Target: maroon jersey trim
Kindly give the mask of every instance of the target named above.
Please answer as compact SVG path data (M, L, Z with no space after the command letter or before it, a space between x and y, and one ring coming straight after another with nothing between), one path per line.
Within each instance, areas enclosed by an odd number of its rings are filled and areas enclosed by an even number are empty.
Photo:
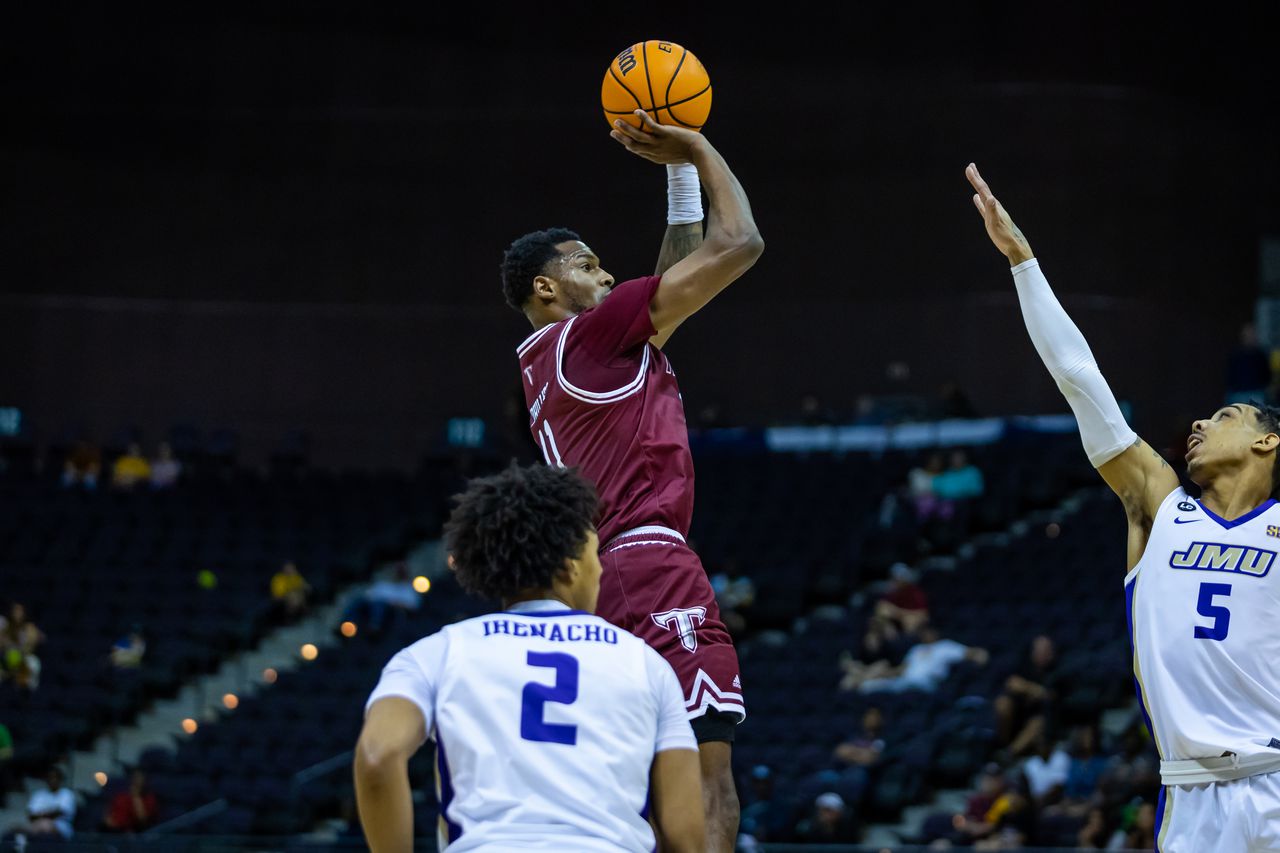
M635 393L643 386L649 363L649 344L645 343L638 373L634 380L620 388L605 392L594 392L579 388L568 381L563 370L563 362L565 346L568 334L577 317L576 315L567 321L558 341L556 355L556 371L558 383L567 394L585 403L599 405L616 402Z
M558 324L553 323L535 331L520 344L517 348L517 355L521 357L545 334Z

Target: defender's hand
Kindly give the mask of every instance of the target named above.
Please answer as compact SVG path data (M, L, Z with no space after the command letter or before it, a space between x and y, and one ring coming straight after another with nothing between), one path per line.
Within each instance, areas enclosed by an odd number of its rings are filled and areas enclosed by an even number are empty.
M971 163L966 169L966 176L976 192L973 197L973 202L983 217L987 232L994 245L1008 258L1013 266L1035 257L1027 240L979 174L975 164Z
M658 164L674 164L691 162L694 149L707 143L701 133L683 128L660 125L642 110L635 110L635 114L640 118L644 129L638 129L620 119L615 121L610 136L634 154Z

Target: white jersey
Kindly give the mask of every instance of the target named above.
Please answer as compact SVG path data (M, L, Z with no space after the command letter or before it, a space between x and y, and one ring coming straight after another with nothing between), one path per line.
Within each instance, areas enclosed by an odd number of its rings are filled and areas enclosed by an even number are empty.
M596 617L552 601L538 601L450 625L399 652L387 665L366 706L391 695L411 700L423 711L428 736L437 742L437 793L441 810L439 847L451 851L534 849L564 851L653 851L656 841L647 819L650 770L656 753L673 749L697 750L678 681L669 664L639 638Z
M1160 504L1143 557L1124 580L1137 690L1161 758L1166 762L1219 757L1230 752L1242 758L1280 755L1280 564L1280 508L1273 499L1234 521L1223 520L1178 487Z

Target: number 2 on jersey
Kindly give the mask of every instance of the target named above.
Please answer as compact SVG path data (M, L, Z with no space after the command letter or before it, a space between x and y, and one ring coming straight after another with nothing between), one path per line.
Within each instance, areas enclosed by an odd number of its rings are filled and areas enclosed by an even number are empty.
M529 666L554 669L556 675L555 684L548 685L537 682L528 682L524 687L522 697L521 724L521 738L531 741L576 745L577 725L549 723L544 720L544 705L548 702L571 704L578 699L579 671L579 661L566 653L543 653L528 651L527 662Z
M1232 589L1230 584L1203 582L1200 587L1197 611L1200 615L1215 620L1210 627L1196 626L1194 632L1195 638L1221 641L1227 637L1230 623L1230 611L1224 606L1214 604L1213 599L1217 596L1230 596Z

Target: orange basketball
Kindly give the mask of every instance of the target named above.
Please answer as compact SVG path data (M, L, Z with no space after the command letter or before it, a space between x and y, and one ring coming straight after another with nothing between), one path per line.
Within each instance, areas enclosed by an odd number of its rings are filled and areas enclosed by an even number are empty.
M689 51L677 44L665 41L649 40L627 48L612 61L604 77L601 94L606 120L611 124L619 118L637 127L642 125L634 110L643 109L659 124L700 130L707 120L711 106L712 90L707 72L700 61Z

